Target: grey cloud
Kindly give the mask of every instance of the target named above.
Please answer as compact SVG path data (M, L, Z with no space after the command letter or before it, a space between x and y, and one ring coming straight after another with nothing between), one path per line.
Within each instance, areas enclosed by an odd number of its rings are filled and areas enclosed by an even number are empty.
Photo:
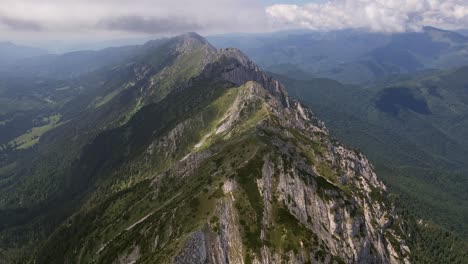
M196 31L205 29L203 26L186 18L176 17L160 18L154 17L150 18L146 18L137 16L122 16L101 20L96 26L107 30L115 30L120 31L144 33L157 34L176 33L188 31Z
M0 20L0 37L12 39L8 36L20 37L41 38L47 37L53 39L93 37L98 38L150 35L163 35L180 33L188 31L196 31L202 34L234 32L259 32L268 30L267 18L262 0L170 0L78 0L13 0L7 5L0 5L0 16L4 21ZM36 34L29 34L32 30L36 30Z
M10 30L29 31L42 31L44 28L40 23L33 21L14 18L9 17L1 15L0 16L0 24L2 24L9 28Z

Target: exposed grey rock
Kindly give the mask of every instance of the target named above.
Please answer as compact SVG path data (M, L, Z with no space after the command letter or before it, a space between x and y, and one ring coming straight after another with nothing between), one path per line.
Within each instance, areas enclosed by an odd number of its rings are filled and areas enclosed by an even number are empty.
M137 246L135 246L131 251L131 252L126 255L123 255L113 262L113 264L133 264L137 262L140 257L140 248Z
M261 177L257 179L258 190L263 200L263 215L260 239L265 240L273 223L271 218L273 203L284 204L289 212L304 226L316 235L320 243L328 249L322 259L315 259L315 248L306 249L302 252L288 252L286 258L268 246L263 246L260 252L254 256L253 263L305 263L307 254L314 255L313 263L334 263L333 259L338 257L347 263L392 263L409 262L398 251L409 252L407 247L395 248L385 236L384 231L392 226L392 221L387 216L390 209L380 202L372 200L371 193L377 191L383 194L386 188L378 179L369 162L362 154L337 143L325 142L326 146L324 156L318 159L340 168L341 173L337 179L340 184L353 187L350 193L345 193L337 184L325 178L317 167L307 165L297 146L283 139L277 138L273 141L282 157L265 156ZM265 96L271 93L255 82L249 82L234 102L219 126L217 133L227 133L241 121L240 114L244 102L262 98L284 128L299 128L311 142L318 139L317 134L324 138L329 138L328 132L323 124L297 102L284 104L275 97ZM239 231L241 228L237 222L236 211L232 205L235 182L226 182L223 188L228 197L221 200L217 208L217 214L220 220L220 233L208 248L214 248L216 253L212 255L213 263L243 263L243 256L240 250L243 246ZM274 130L279 128L263 122L258 128ZM324 188L321 184L324 180L334 188ZM392 231L392 236L397 240L402 240ZM235 259L232 254L233 251L237 253Z
M185 245L184 249L175 257L174 262L176 264L190 264L188 263L197 264L204 264L207 259L207 255L205 235L203 232L196 232L190 236Z

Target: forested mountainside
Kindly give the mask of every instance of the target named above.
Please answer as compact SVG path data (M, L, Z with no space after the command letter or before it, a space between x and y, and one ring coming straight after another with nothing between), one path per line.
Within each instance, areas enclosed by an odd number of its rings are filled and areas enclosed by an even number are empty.
M91 72L81 72L68 78L40 79L39 86L29 87L25 80L23 88L36 91L31 98L15 91L6 80L2 87L2 100L34 103L13 103L3 110L2 127L17 121L23 128L11 127L2 137L0 212L0 263L321 263L425 263L428 255L436 263L444 263L448 259L458 264L467 260L466 244L449 233L442 233L443 238L429 240L440 233L430 231L430 224L412 218L412 213L397 209L398 203L387 196L387 188L376 175L372 166L361 152L346 146L331 137L325 125L299 102L290 99L283 85L263 72L237 49L216 49L200 36L192 33L139 46L123 60L113 60ZM51 78L37 75L32 78Z
M452 70L431 72L366 87L344 85L333 80L313 78L306 80L299 80L279 75L275 76L286 84L291 95L302 99L310 108L327 122L333 135L339 138L348 144L358 147L371 159L378 173L394 191L402 196L418 216L438 224L466 239L468 207L465 201L467 200L468 160L464 157L468 150L465 136L468 132L466 123L467 107L467 66Z

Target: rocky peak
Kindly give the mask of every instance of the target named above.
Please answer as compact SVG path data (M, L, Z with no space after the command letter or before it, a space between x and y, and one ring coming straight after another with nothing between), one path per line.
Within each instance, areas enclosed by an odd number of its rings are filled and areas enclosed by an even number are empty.
M206 39L197 33L195 32L188 32L184 34L182 34L180 35L175 38L186 39L195 39L202 43L211 45Z
M113 132L116 141L105 141L110 153L117 154L133 148L132 157L122 156L126 164L110 172L109 179L121 183L102 187L103 192L118 189L102 202L98 199L87 203L93 210L79 212L49 240L38 255L45 260L52 249L62 246L67 249L62 262L74 263L85 259L95 263L117 262L184 263L253 263L257 264L282 263L407 263L409 252L399 218L385 198L385 186L377 177L369 161L358 151L348 148L330 137L324 124L299 102L290 99L282 84L262 72L260 68L237 49L223 49L207 55L189 50L193 43L202 43L199 37L189 34L177 38L174 42L183 54L150 79L141 79L148 84L148 91L162 92L162 87L167 87L168 96L151 104L126 126ZM106 223L105 229L89 224L83 229L79 219L92 219L97 223ZM76 237L76 243L69 245L58 238ZM187 75L187 61L194 62L197 67ZM138 149L132 145L139 141Z
M202 76L207 77L212 76L216 76L237 86L240 86L249 81L254 81L258 83L266 89L273 95L279 98L284 106L289 106L290 102L289 97L283 85L276 80L268 76L253 62L244 54L240 50L233 48L229 48L225 49L220 49L214 57L213 61L206 66Z
M171 54L181 55L195 51L201 48L205 48L208 53L216 53L216 48L211 45L208 41L201 36L196 33L190 32L170 38L158 39L149 41L143 45L143 55L149 57L156 55L160 55L159 50L163 49L166 53Z
M196 33L192 32L191 32L181 35L180 35L174 38L174 40L176 44L176 50L180 53L184 53L189 52L200 47L206 47L209 51L214 52L217 50L205 39L201 36Z

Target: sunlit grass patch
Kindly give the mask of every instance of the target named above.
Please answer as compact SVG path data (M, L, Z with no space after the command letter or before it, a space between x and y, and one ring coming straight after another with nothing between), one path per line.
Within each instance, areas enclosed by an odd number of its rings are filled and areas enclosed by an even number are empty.
M17 149L25 149L29 148L33 146L39 142L41 136L48 131L63 124L63 122L60 122L61 117L60 113L46 117L42 118L42 122L46 124L44 125L32 128L24 134L21 135L9 142L9 144L13 146Z

